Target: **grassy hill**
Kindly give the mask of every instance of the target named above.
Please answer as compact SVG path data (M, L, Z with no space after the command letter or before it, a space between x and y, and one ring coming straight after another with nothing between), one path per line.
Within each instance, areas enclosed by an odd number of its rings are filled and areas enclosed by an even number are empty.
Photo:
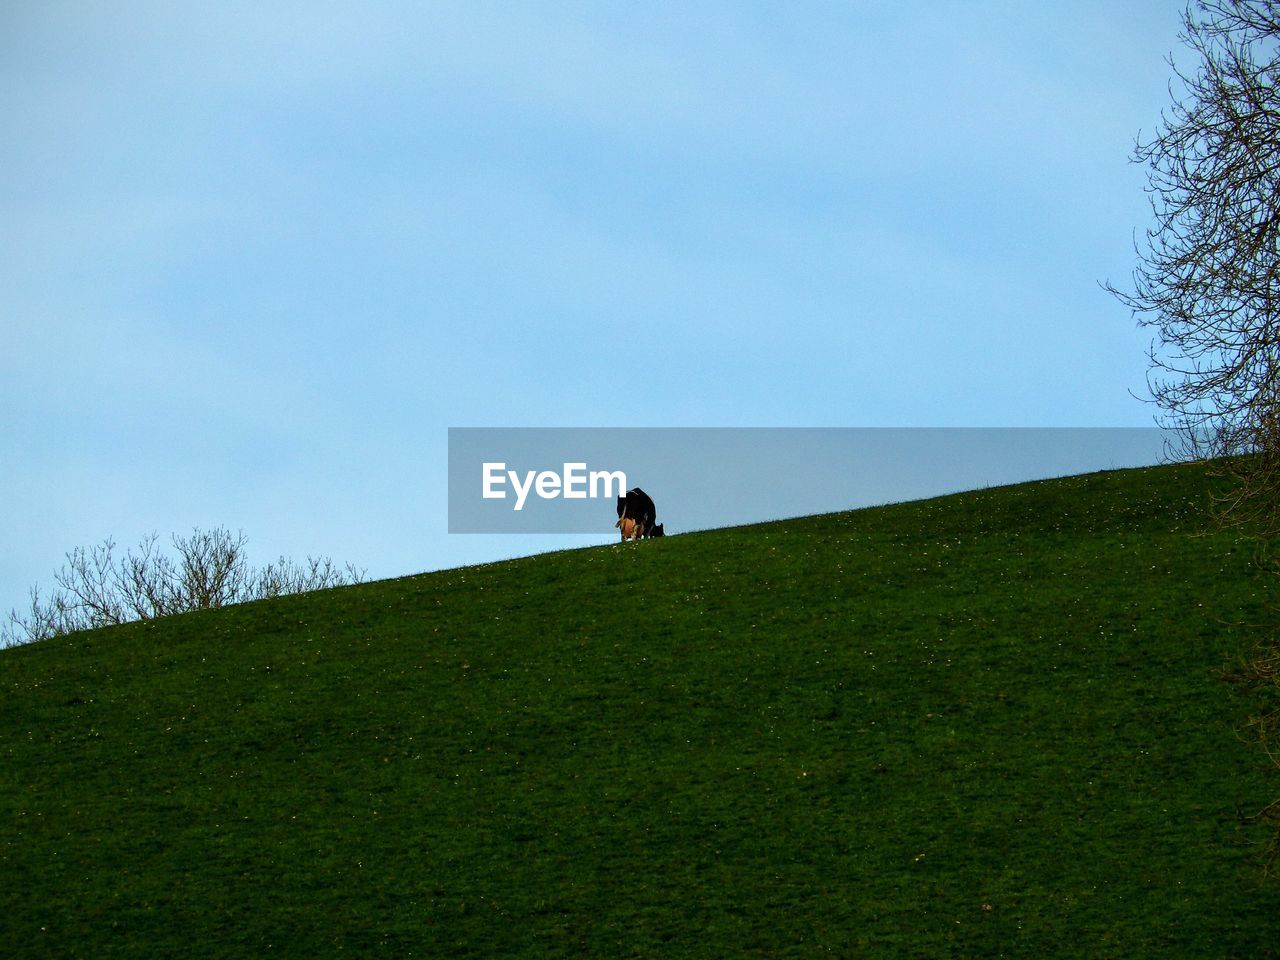
M0 652L0 954L10 957L68 956L709 957L1269 957L1280 956L1280 883L1261 881L1258 828L1241 822L1278 790L1257 749L1236 735L1247 709L1220 677L1276 593L1245 544L1224 533L1194 539L1209 482L1198 466L1094 474L860 511L533 557L136 624Z

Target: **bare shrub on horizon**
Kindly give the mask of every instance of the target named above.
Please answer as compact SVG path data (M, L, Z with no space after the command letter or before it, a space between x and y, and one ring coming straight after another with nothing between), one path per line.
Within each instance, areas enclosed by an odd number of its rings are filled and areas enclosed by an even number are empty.
M338 568L331 559L309 557L300 564L282 556L259 569L248 564L245 535L219 527L207 531L196 527L190 535L172 535L173 555L157 549L159 538L153 533L119 557L112 537L90 548L78 547L67 554L65 564L54 574L55 588L45 600L37 586L31 589L27 613L11 611L7 625L0 630L0 647L23 644L80 631L246 602L362 582L365 573L350 564Z

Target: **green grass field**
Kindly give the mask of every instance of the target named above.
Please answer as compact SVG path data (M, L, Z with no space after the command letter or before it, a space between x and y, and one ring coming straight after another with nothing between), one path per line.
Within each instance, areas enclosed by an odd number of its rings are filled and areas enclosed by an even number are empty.
M136 624L0 651L0 955L7 957L718 957L1280 957L1280 881L1263 879L1259 847L1267 828L1242 821L1280 791L1280 778L1239 731L1250 707L1221 677L1278 597L1273 579L1254 569L1252 547L1228 533L1197 537L1209 482L1198 465L1095 474L854 512L538 556Z

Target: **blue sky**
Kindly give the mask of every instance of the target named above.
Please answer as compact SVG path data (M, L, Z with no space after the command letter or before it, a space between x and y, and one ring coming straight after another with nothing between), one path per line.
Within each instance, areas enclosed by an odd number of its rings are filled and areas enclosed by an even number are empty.
M1127 163L1133 140L1164 108L1180 7L1174 2L932 3L78 3L7 4L0 13L0 497L0 611L15 605L77 545L220 524L246 532L254 559L324 553L384 577L527 552L544 541L445 533L448 426L1145 426L1145 335L1097 283L1129 275L1133 232L1149 222L1141 170Z

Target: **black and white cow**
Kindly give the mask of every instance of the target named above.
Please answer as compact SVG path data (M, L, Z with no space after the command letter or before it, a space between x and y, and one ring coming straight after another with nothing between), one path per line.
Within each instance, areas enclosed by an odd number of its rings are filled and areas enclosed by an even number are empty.
M623 539L639 539L643 537L663 536L664 532L661 525L656 524L656 507L650 497L640 488L636 487L628 491L625 497L617 497L618 522L614 525L621 530Z

